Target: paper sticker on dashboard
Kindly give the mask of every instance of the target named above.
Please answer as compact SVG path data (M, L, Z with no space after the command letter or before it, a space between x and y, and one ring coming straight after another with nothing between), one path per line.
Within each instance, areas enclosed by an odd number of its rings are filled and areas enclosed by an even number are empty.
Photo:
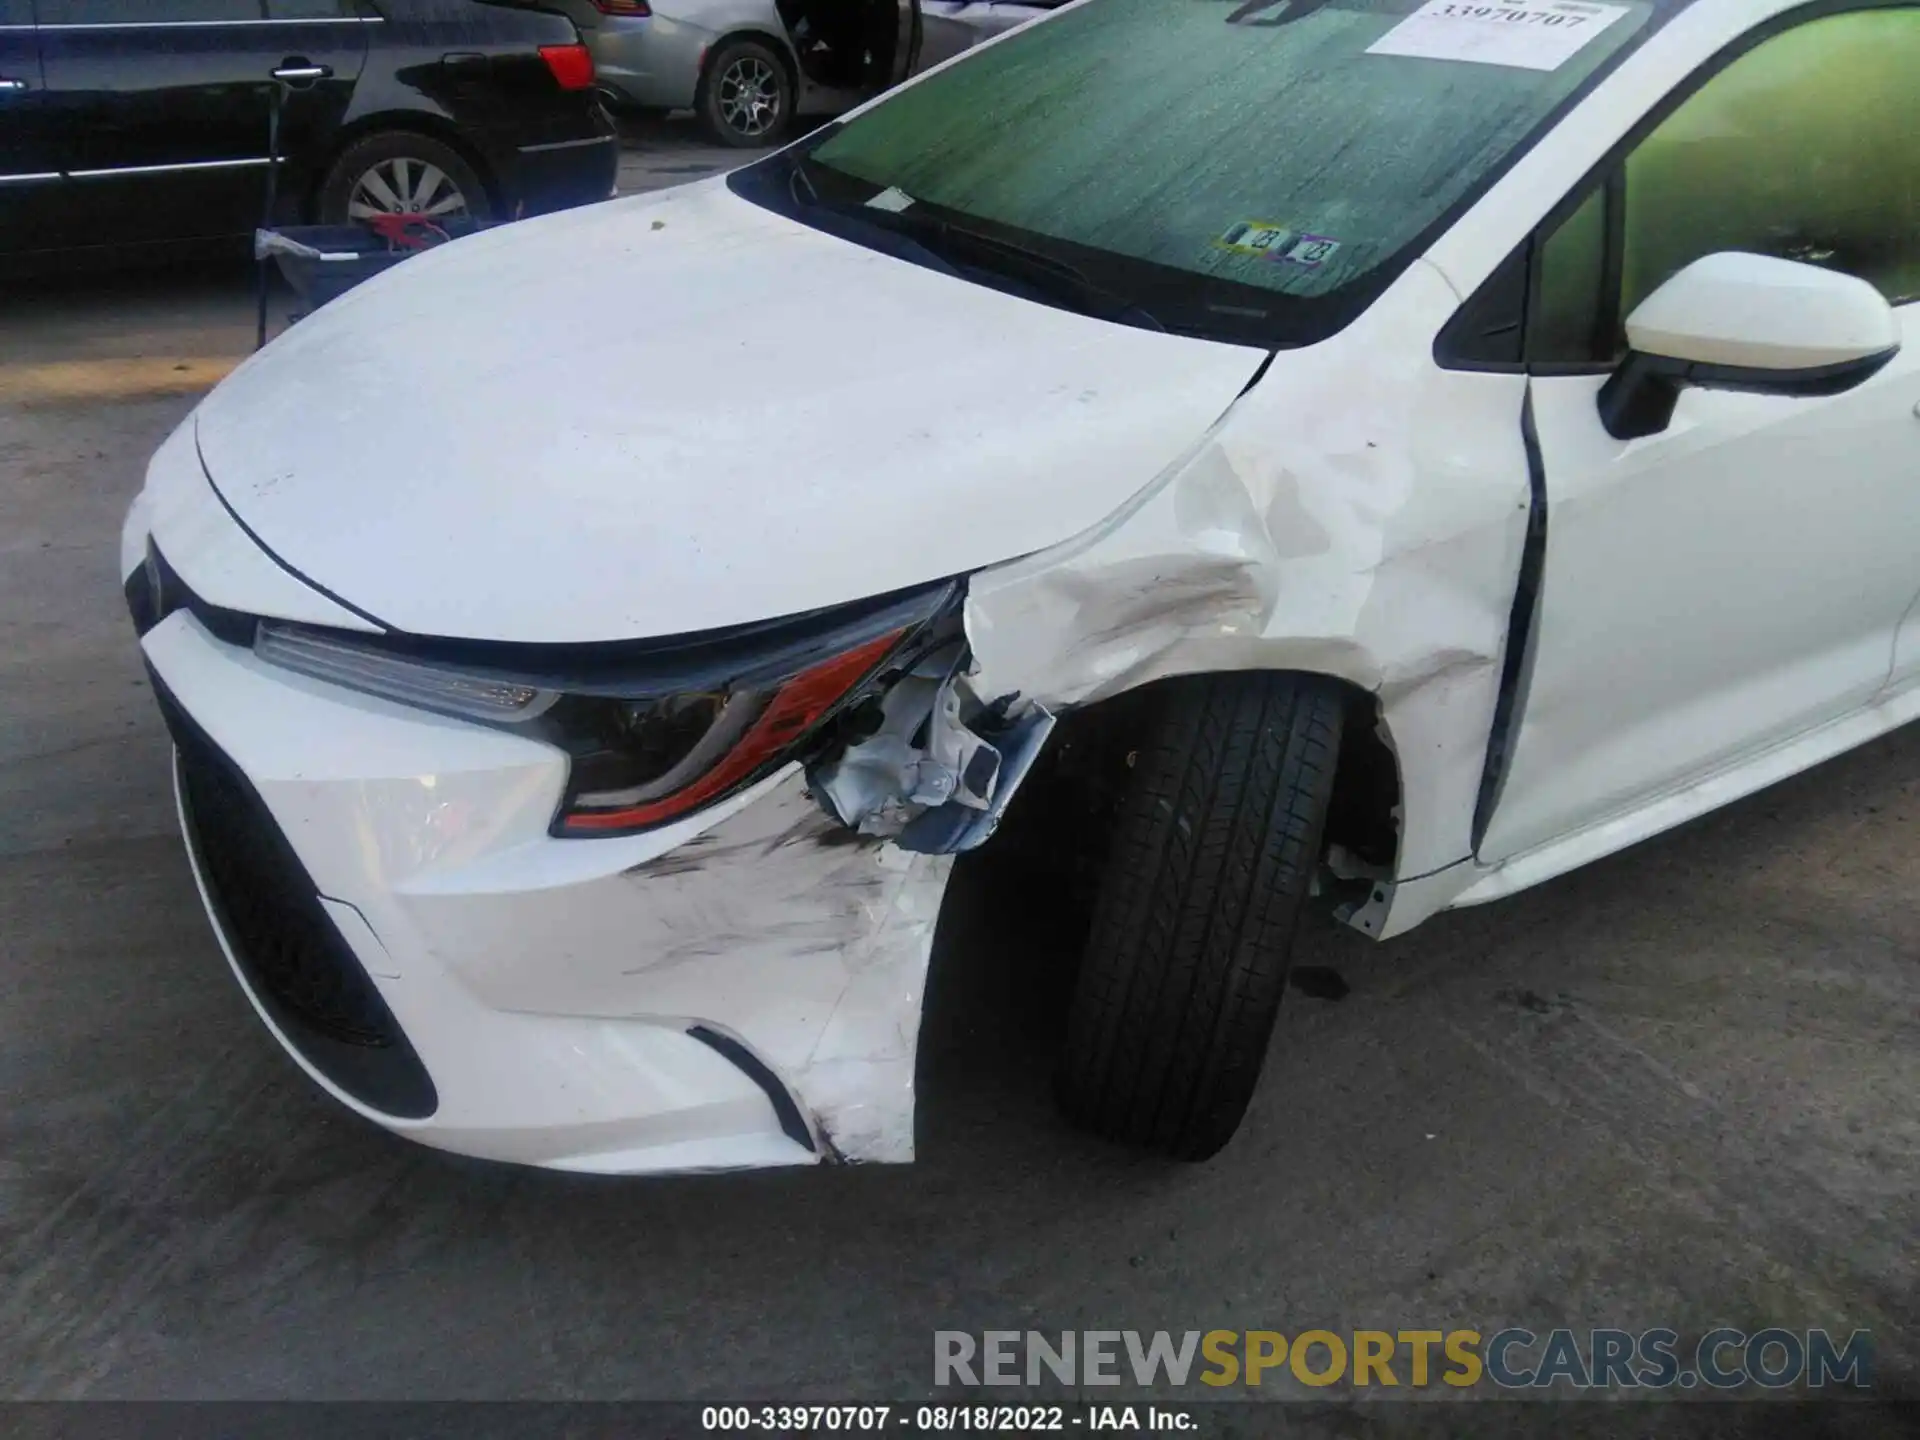
M1576 55L1590 41L1629 12L1626 6L1583 0L1489 0L1483 4L1465 0L1429 0L1367 49L1368 54L1470 62L1544 71L1556 70Z

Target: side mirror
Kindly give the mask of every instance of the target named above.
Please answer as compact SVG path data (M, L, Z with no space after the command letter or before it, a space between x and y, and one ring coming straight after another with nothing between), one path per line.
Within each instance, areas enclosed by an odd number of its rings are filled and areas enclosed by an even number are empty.
M1601 423L1618 440L1660 433L1670 423L1680 388L1685 384L1802 396L1838 394L1866 380L1893 358L1900 346L1898 322L1889 303L1871 284L1852 276L1803 263L1738 252L1720 252L1697 260L1674 275L1643 301L1626 320L1629 354L1599 393Z

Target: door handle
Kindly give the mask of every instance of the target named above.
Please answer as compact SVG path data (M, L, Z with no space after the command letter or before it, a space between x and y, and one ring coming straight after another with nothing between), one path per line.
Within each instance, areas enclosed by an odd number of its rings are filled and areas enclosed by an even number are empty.
M291 58L270 72L273 79L286 82L307 82L330 78L334 71L329 67Z

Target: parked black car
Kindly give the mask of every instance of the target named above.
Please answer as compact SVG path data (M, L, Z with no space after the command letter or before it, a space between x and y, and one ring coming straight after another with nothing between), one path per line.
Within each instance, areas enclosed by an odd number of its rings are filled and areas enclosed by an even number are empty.
M270 122L279 92L277 220L339 223L385 210L481 220L514 218L604 198L614 189L618 137L593 88L593 63L570 19L511 0L0 0L0 255L212 239L249 233L261 220L267 188Z

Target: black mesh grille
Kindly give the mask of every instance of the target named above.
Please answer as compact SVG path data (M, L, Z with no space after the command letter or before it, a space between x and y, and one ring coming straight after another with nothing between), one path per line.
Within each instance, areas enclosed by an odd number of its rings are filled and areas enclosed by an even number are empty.
M154 689L175 744L190 843L224 935L262 1004L301 1054L349 1094L382 1112L419 1119L438 1108L432 1083L375 986L321 904L303 865L249 781L176 703L156 678Z

